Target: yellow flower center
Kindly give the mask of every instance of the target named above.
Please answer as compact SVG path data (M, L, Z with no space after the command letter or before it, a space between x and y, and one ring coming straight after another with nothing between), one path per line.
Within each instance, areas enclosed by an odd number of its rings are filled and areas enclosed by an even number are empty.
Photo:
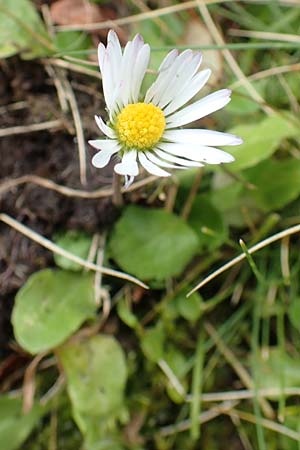
M140 103L128 104L118 115L116 121L116 130L120 141L125 147L132 148L139 150L151 149L160 139L164 131L166 123L164 115L161 109L152 104Z

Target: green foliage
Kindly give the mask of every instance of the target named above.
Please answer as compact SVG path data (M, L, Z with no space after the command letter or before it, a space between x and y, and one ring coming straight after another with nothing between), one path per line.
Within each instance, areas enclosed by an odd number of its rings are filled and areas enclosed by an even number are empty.
M81 274L80 277L74 273L58 270L46 269L32 275L24 286L18 291L13 312L12 320L15 336L19 344L27 351L34 354L52 349L62 343L77 330L84 321L93 317L95 312L96 307L94 299L93 278L90 274Z
M29 435L42 416L43 408L35 404L28 414L22 414L22 399L18 398L14 398L7 396L0 396L0 436L1 448L7 450L18 450Z
M138 321L137 317L133 314L129 307L127 301L126 303L125 299L122 299L118 302L117 307L117 311L120 318L125 324L131 328L136 328L137 324L138 326Z
M87 259L92 240L92 237L86 233L82 231L73 230L69 230L64 232L57 234L54 238L55 243L59 246L73 254L83 259ZM80 271L83 267L69 259L55 253L54 259L57 266L63 269L75 271Z
M124 391L127 375L127 367L123 351L116 339L106 335L98 335L85 340L68 343L59 349L58 354L66 374L68 382L68 391L73 407L74 417L90 448L110 450L110 444L106 448L105 443L109 438L109 431L113 432L115 421L121 417ZM103 440L103 446L93 447L99 440Z
M272 155L278 148L283 139L294 137L299 135L299 126L295 120L296 120L293 116L273 115L263 119L259 123L239 125L231 129L230 132L242 137L245 142L241 145L236 147L230 148L230 151L236 159L236 161L230 165L230 170L235 171L248 168L254 166Z
M185 294L197 283L241 252L238 242L241 237L248 247L277 232L300 222L300 169L298 104L300 100L298 67L299 49L257 50L257 40L250 37L242 43L247 50L233 53L244 74L252 75L248 80L276 114L267 116L245 87L233 88L232 102L225 109L191 126L230 131L244 138L244 145L227 148L237 161L222 167L206 166L186 221L178 217L195 186L196 169L174 172L178 193L166 182L157 181L124 196L126 202L139 204L124 207L113 229L107 228L109 246L107 254L121 269L149 282L152 289L146 290L103 276L103 304L94 305L94 273L85 273L79 265L55 254L54 261L61 270L48 269L32 275L17 294L13 314L14 333L18 343L32 354L50 350L56 355L38 364L35 375L35 403L32 411L24 417L21 412L21 400L4 397L0 398L0 447L4 450L75 450L144 450L148 449L171 450L219 449L223 442L229 448L240 448L242 439L245 447L262 450L299 450L299 439L285 436L284 431L300 432L298 398L283 389L300 387L300 359L299 238L295 236L281 246L276 242L253 255L259 276L257 281L246 262L229 269L187 299ZM57 32L52 43L39 16L29 0L0 0L0 56L5 57L20 52L23 57L35 57L50 52L36 36L49 43L57 57L66 54L85 59L91 42L91 35L75 31ZM210 11L222 30L230 23L237 29L300 34L300 9L277 2L256 5L229 1L225 8L222 4L212 5ZM255 392L262 388L277 389L277 394L266 399L274 412L273 422L278 422L276 431L261 429L266 425L264 403L250 396L239 404L229 421L226 413L202 424L200 438L196 439L201 410L207 418L220 402L200 402L202 393L229 399L233 391L246 389L239 368L249 371ZM131 23L128 32L132 35L139 31L152 47L179 46L191 19L197 25L198 17L188 11ZM81 231L67 230L54 238L57 245L86 260L92 237ZM18 378L20 355L5 359L0 368L3 389L11 383L13 389L21 387L23 381ZM221 80L212 82L208 90L218 90L237 81L225 63ZM151 69L157 69L167 51L152 51ZM123 2L122 7L127 15L139 12L138 3ZM88 319L97 319L96 326L76 332ZM174 213L165 212L165 199L171 203L176 193ZM144 91L157 76L152 73L145 76ZM224 33L231 42L241 43L238 36ZM61 378L57 372L65 374L65 386L59 390ZM83 114L85 105L78 94L79 111ZM75 90L87 80L76 77ZM38 400L51 397L43 410ZM149 2L149 8L163 6L158 2ZM103 0L91 0L100 5L113 3ZM188 45L202 46L191 37ZM204 53L206 64L211 65L209 53ZM190 435L190 426L197 431ZM88 119L82 117L84 127Z
M197 195L194 200L192 208L189 215L188 222L198 235L201 249L207 249L212 250L218 247L224 243L228 237L228 229L224 222L222 215L218 209L213 205L206 195Z
M91 38L85 33L80 32L76 31L63 31L56 34L54 39L54 43L58 51L60 51L62 54L70 52L77 52L73 54L75 58L84 59L86 58L86 54L87 53L83 52L91 47Z
M291 158L284 160L274 160L264 161L245 172L245 178L257 188L251 191L251 196L259 207L265 211L272 211L280 209L298 197L300 193L300 160Z
M291 323L298 331L299 333L300 331L300 297L299 297L296 296L291 298L291 301L288 307L288 316Z
M267 358L260 357L258 360L255 360L255 368L258 386L260 389L267 388L277 388L279 389L291 387L300 387L300 362L298 358L293 358L280 348L275 347L271 347Z
M47 36L46 30L33 4L30 0L0 0L0 58L5 58L13 55L21 51L23 57L27 59L46 55L49 51L37 37L41 37L43 39L49 39Z
M123 270L133 274L144 280L152 280L150 279L162 280L180 274L191 259L195 255L199 248L199 241L195 232L185 222L175 215L159 209L148 209L136 206L129 206L125 210L122 216L116 224L111 237L110 246L113 257Z
M141 347L146 357L151 361L156 363L160 360L163 359L164 353L165 331L162 323L160 322L153 327L149 327L145 332L141 340Z
M179 315L185 319L191 322L197 321L200 318L202 310L201 308L202 304L202 298L197 291L188 298L186 296L186 292L182 292L182 293L175 297L174 301L175 307Z

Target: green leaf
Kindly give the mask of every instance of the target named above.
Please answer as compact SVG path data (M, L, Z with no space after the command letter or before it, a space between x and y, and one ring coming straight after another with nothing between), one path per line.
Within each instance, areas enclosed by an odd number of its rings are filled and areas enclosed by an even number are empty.
M248 91L243 87L239 87L234 89L232 93L232 99L226 108L227 113L231 112L236 115L244 115L256 112L260 110L260 107L258 103L250 97Z
M96 335L87 340L69 343L59 348L58 353L67 377L67 389L72 402L75 418L79 419L78 424L84 434L88 434L96 423L104 431L110 421L120 417L120 409L123 404L123 398L124 390L127 378L127 368L124 354L122 349L117 340L111 336L105 335Z
M147 209L136 206L129 206L117 223L111 237L110 246L112 254L115 259L122 269L137 276L139 278L145 280L149 280L153 279L162 280L172 276L179 275L199 249L199 242L196 233L182 220L175 215L159 209Z
M187 320L192 322L198 320L201 315L202 311L201 304L202 306L202 297L196 292L187 298L186 295L187 292L184 291L177 296L174 300L176 303L176 307L180 315Z
M300 332L300 297L293 297L290 304L289 303L288 312L288 317L293 326Z
M240 125L228 131L243 138L244 142L243 144L229 149L230 153L236 158L236 161L230 165L230 170L235 171L253 166L266 159L274 153L283 139L294 137L299 135L299 127L295 123L295 118L290 118L277 115L272 115L262 120L261 122L253 124Z
M144 353L149 360L156 363L161 359L163 359L164 354L165 332L162 323L158 323L156 326L150 327L146 330L144 335L141 341L141 346Z
M255 201L263 210L268 211L279 209L298 197L300 193L300 161L294 158L290 158L285 160L275 160L263 161L255 167L247 170L244 174L246 179L251 183L256 186L257 189L248 192Z
M55 35L54 42L56 47L61 53L68 52L76 51L76 54L72 55L76 58L83 59L87 59L87 54L83 50L88 50L91 46L92 42L90 36L84 33L77 31L63 31L59 32ZM81 49L83 52L79 52Z
M138 324L138 320L137 318L130 309L128 304L125 299L121 299L117 304L117 311L118 315L123 322L129 327L131 328L135 328Z
M255 367L257 384L258 384L257 388L261 389L268 388L276 388L280 389L283 384L285 388L292 387L300 387L300 364L299 359L292 358L284 351L277 347L272 347L269 352L269 357L266 359L262 357L255 359Z
M91 245L92 237L86 233L82 231L73 230L69 230L62 233L57 234L54 238L54 240L57 245L83 259L87 259ZM57 254L54 254L54 258L56 265L63 269L75 271L81 271L83 267L69 259Z
M12 318L15 336L19 344L25 349L31 353L39 353L54 348L62 343L77 330L84 321L93 317L96 307L94 300L93 277L91 274L82 274L79 276L73 273L57 270L46 269L32 275L21 289L17 292Z
M0 396L0 436L1 448L7 450L17 450L27 438L41 417L43 409L39 405L34 405L30 412L26 415L22 413L22 400L18 398L12 398L8 396Z
M213 206L209 199L204 195L196 195L189 217L188 222L196 232L199 238L201 248L207 248L210 250L217 248L225 242L228 236L228 230L225 224L222 216L218 209Z
M13 55L21 51L27 51L22 55L28 58L45 55L50 52L32 35L29 30L33 30L36 35L40 35L43 39L48 39L46 30L40 18L31 1L27 0L0 0L0 58L5 58Z

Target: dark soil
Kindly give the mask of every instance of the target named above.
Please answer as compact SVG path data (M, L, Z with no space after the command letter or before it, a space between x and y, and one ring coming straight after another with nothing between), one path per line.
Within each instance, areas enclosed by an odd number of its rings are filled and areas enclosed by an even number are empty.
M102 186L104 181L109 182L111 175L111 169L100 173L91 166L90 160L94 150L87 147L87 186L82 186L80 182L77 144L71 114L63 117L67 125L65 130L55 130L36 132L6 137L0 140L0 185L4 182L25 175L34 174L54 181L59 184L78 189L93 190ZM65 196L52 190L46 189L33 184L24 184L0 194L0 212L8 214L49 239L57 229L82 229L92 233L112 223L116 217L117 212L109 199L83 199ZM57 94L52 82L41 64L21 61L16 57L1 63L0 69L0 127L4 128L36 123L62 118L62 113L57 98ZM14 295L18 288L23 285L31 273L52 264L52 254L8 226L0 223L0 345L2 350L6 347L10 332L9 321ZM100 134L94 122L94 114L103 112L103 104L99 92L99 81L83 76L68 74L73 85L85 131L85 140L96 137ZM20 109L14 110L7 106L18 102L26 102Z

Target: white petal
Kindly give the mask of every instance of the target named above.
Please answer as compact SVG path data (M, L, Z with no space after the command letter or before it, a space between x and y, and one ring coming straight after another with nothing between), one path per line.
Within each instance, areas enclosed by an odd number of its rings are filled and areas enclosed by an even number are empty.
M183 65L178 69L177 73L173 73L173 75L168 87L162 95L158 104L159 108L163 108L179 95L179 93L184 92L188 88L195 73L198 69L201 63L202 57L201 52L194 53L191 54L191 60L187 59ZM197 93L200 89L195 92Z
M177 157L163 151L159 149L154 149L155 153L162 158L168 161L170 161L186 167L202 167L203 165L202 163L195 161L191 161L187 159Z
M170 52L169 52L162 62L158 70L158 75L156 79L152 84L147 91L144 99L145 103L150 103L157 87L158 80L162 78L166 72L168 72L169 68L173 65L174 61L178 58L179 53L177 49L174 49Z
M167 118L167 128L173 128L178 127L202 118L224 107L230 101L230 97L231 91L227 89L223 89L215 92L194 103L175 113Z
M92 165L98 168L102 168L106 166L109 162L111 158L112 155L116 153L120 150L119 146L109 148L105 148L99 152L95 154L93 158L92 159Z
M137 154L136 150L132 150L130 151L126 151L123 156L122 159L121 163L116 164L114 168L114 171L119 174L122 175L136 176L139 172L138 165L136 161Z
M164 109L164 113L166 116L172 113L181 107L185 104L199 92L206 83L209 78L211 73L211 69L205 69L193 77L193 79L188 81L184 86L177 94L168 106Z
M243 142L241 138L232 134L214 131L202 129L184 129L182 130L173 130L165 131L163 135L163 139L177 143L194 144L198 144L208 146L215 146L238 145Z
M138 34L134 38L132 42L128 42L125 47L120 70L121 72L121 78L119 86L118 96L122 101L123 106L125 106L130 102L133 83L133 74L136 66L136 62L137 56L140 50L144 44L143 38Z
M139 160L142 165L150 174L161 177L167 177L171 175L167 172L163 170L156 165L149 161L143 152L138 152L138 156Z
M119 78L119 71L121 63L122 57L122 51L120 43L117 34L112 30L110 30L108 34L107 45L107 51L109 54L111 60L111 64L112 72L111 74L114 82L114 87L115 89Z
M146 43L139 51L137 57L133 75L131 96L134 103L138 101L139 94L141 86L143 80L149 63L150 57L150 46Z
M98 57L99 67L102 74L103 71L104 57L106 49L103 43L99 43L98 48Z
M98 139L94 140L90 140L88 141L90 145L97 149L109 149L120 148L120 145L117 140L109 139Z
M158 70L158 72L161 72L167 70L178 56L179 53L177 49L173 49L173 50L169 52L163 60Z
M155 91L153 97L151 101L154 105L159 105L160 101L172 84L176 78L176 77L180 77L181 72L186 70L186 69L191 62L193 58L193 51L188 49L179 55L170 68L165 73L159 74Z
M168 68L160 72L156 80L148 90L145 97L145 102L148 103L150 102L157 106L161 98L161 97L169 87L172 81L176 75L178 71L182 70L186 65L186 61L191 60L193 56L193 52L190 50L186 50L175 58L169 66Z
M195 161L204 162L208 164L213 164L228 163L234 161L234 157L228 153L222 150L213 147L209 147L197 145L189 145L174 143L161 143L157 146L161 149L167 152L177 156L182 156L190 159Z
M149 151L150 152L145 152L146 157L152 162L157 165L163 167L169 168L182 169L182 167L177 166L179 165L171 164L157 157L151 152Z
M110 112L112 110L113 104L113 100L115 89L112 73L112 63L111 56L107 50L108 49L106 49L103 56L102 67L102 72L101 70L102 78L102 82L103 92L106 104ZM100 63L100 58L99 61Z
M102 132L104 134L108 137L112 139L113 139L117 136L116 135L113 129L106 125L100 116L96 116L95 114L95 120L99 128Z

